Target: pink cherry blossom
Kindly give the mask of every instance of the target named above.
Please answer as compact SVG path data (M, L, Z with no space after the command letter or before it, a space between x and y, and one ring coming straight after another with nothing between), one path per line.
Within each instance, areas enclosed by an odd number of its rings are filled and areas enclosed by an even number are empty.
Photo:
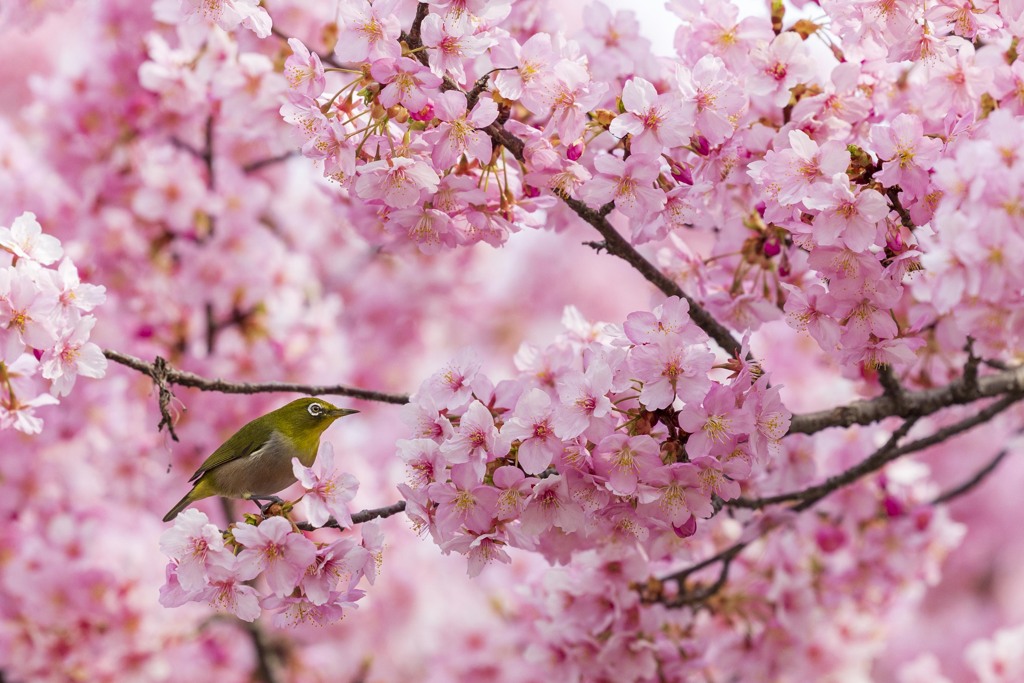
M493 477L494 485L500 492L497 503L497 518L502 521L517 518L521 515L532 492L534 485L540 480L533 477L527 477L519 468L510 466L503 466L494 471Z
M495 518L498 494L493 487L481 484L471 464L466 463L453 466L451 470L452 483L432 483L426 489L431 500L437 503L436 524L441 538L449 538L462 528L478 533L487 532L492 526Z
M467 100L464 93L449 91L441 94L434 102L437 118L443 122L438 128L438 133L432 153L432 160L437 168L445 168L451 166L464 154L470 160L476 160L483 164L489 163L492 149L491 139L481 129L492 123L498 115L497 107L492 98L484 97L479 99L471 112L467 112Z
M570 498L565 478L559 475L553 475L542 480L534 486L532 495L522 513L521 520L524 533L534 535L544 530L556 527L566 532L572 532L582 527L584 523L584 513L582 507Z
M719 145L731 136L735 128L734 121L746 104L746 98L736 81L727 70L721 59L712 55L705 55L694 65L692 70L681 68L677 69L675 76L683 101L689 104L695 111L695 127L697 132L708 140L711 145Z
M634 344L641 345L652 343L665 343L676 341L691 344L699 344L708 341L706 333L694 324L689 315L689 304L685 299L674 296L668 298L651 311L636 311L629 314L623 326L625 334Z
M391 107L399 103L411 112L418 112L428 105L431 96L441 84L441 79L413 59L405 57L390 59L380 59L373 62L370 72L373 77L384 86L377 98L384 107Z
M187 509L175 518L173 527L164 532L160 540L160 550L175 561L175 577L182 589L187 592L195 592L203 589L208 583L207 572L210 564L219 563L226 563L230 565L234 558L225 546L223 537L219 529L209 521L206 515L196 509Z
M313 605L326 605L339 586L348 587L358 575L358 568L370 553L350 539L341 539L319 549L315 559L309 566L301 582L303 593Z
M622 100L625 111L612 121L608 132L620 139L630 134L630 149L635 153L654 155L660 154L664 149L682 145L687 141L692 131L692 106L686 107L675 97L667 94L659 95L652 84L645 79L638 78L627 81L623 89Z
M16 256L29 259L44 265L49 265L61 258L63 251L59 241L51 235L43 234L42 229L33 213L26 212L15 218L9 229L0 225L0 247L9 251Z
M523 103L534 112L551 112L544 131L556 133L563 141L570 142L580 136L586 126L586 113L599 102L607 89L606 83L593 81L585 68L577 63L566 60L562 60L554 65L537 90L524 92Z
M709 493L702 492L699 467L691 463L675 463L665 466L660 466L652 470L645 476L645 484L640 488L638 496L641 506L656 516L663 519L674 527L681 527L692 517L708 518L714 513Z
M537 87L550 66L556 59L550 34L538 33L529 37L522 45L511 39L498 42L490 52L497 65L504 69L495 75L494 81L497 91L506 99L515 100L520 98L526 89Z
M384 59L398 59L401 55L401 48L398 41L401 30L401 25L394 12L397 3L391 0L377 0L372 4L364 0L356 2L343 2L338 5L338 38L334 48L335 56L343 62L358 62L371 61L375 65Z
M750 92L756 95L769 97L772 104L781 107L788 103L791 97L790 89L799 83L803 82L812 75L811 62L805 51L803 41L797 33L785 32L774 38L769 46L761 45L755 48L749 56L755 70L749 81Z
M595 473L607 480L608 487L614 494L627 496L634 494L641 479L646 479L650 472L662 465L658 443L651 436L643 435L630 437L624 434L613 434L601 440L593 454Z
M322 94L326 85L324 70L319 56L316 52L311 53L303 43L295 38L290 38L287 43L294 53L285 60L285 74L290 88L300 92L307 97L316 98Z
M297 458L292 458L292 468L297 479L306 491L303 496L304 512L308 521L315 527L323 526L332 516L342 527L352 527L352 519L347 503L355 497L359 483L351 473L335 471L333 446L328 442L321 444L320 450L312 467L304 467Z
M59 304L64 314L68 316L72 309L82 312L90 312L106 300L105 287L81 282L77 269L70 259L64 258L59 264L56 271L49 270L52 281L58 292Z
M788 139L791 148L778 151L769 151L764 160L750 165L751 174L767 187L768 194L784 205L794 204L804 199L816 184L830 183L836 174L845 173L851 159L850 154L841 143L830 141L820 146L801 130L789 131Z
M364 199L379 199L389 206L400 209L408 208L420 201L424 193L433 192L437 187L441 177L424 161L405 157L394 157L363 165L360 170L360 174L355 183L355 192Z
M607 395L612 385L612 369L601 359L587 367L586 373L571 373L563 376L557 383L560 404L556 406L552 426L556 435L562 439L572 439L584 433L590 426L592 419L599 419L608 415L612 408L611 402Z
M830 245L840 242L852 250L862 251L874 243L878 232L878 223L888 215L890 209L882 195L873 190L865 189L856 193L852 190L849 178L844 172L834 175L831 185L816 184L802 201L805 206L820 212L815 218L812 234L816 242L823 245Z
M634 348L630 356L630 365L637 379L644 383L638 400L650 410L669 407L677 396L687 402L700 401L711 385L707 374L714 362L714 356L703 347L685 346L673 341L662 344L649 344Z
M58 335L53 347L43 353L41 369L43 377L52 381L54 395L67 396L73 387L77 376L99 378L104 376L107 366L107 361L98 345L87 341L97 319L90 317L79 319L75 324Z
M22 266L0 271L0 329L7 328L6 343L0 347L0 360L11 363L27 348L48 349L56 340L51 317L56 307L57 301L53 291L47 292L45 287L49 282L36 279L29 268Z
M259 0L176 0L180 8L173 10L175 0L168 0L165 4L170 11L168 18L171 19L176 13L189 22L208 21L215 23L223 29L229 31L234 29L240 25L252 31L261 39L270 36L272 22L269 13L259 5Z
M261 612L257 590L245 583L259 575L259 567L241 558L229 555L227 562L211 564L208 569L208 586L200 595L200 599L206 600L215 608L229 612L244 621L253 622L258 618Z
M493 42L487 35L475 34L473 25L465 22L448 22L436 14L428 14L421 26L423 44L428 48L429 62L432 71L439 76L450 74L459 84L467 80L463 65L465 60L480 56Z
M753 427L753 418L748 411L737 405L737 396L730 388L716 382L712 384L708 393L701 404L691 403L683 407L679 414L679 425L690 434L686 444L687 451L691 459L711 453L717 454L722 446L726 445L732 437L749 433Z
M513 415L505 424L501 431L503 437L512 441L519 440L520 444L517 453L519 464L527 474L538 474L544 471L561 451L562 447L561 440L556 436L553 425L553 408L550 396L542 390L534 388L524 393L517 402Z
M486 565L495 560L507 564L511 563L511 558L503 548L505 544L497 534L473 534L461 533L452 537L442 546L442 550L449 551L454 550L468 556L467 572L470 577L477 577Z
M454 434L440 445L440 452L449 463L455 464L473 462L481 464L506 455L509 450L512 438L504 430L499 434L492 413L479 401L473 401L460 419L458 427Z
M445 473L446 459L441 453L440 448L436 442L430 439L418 438L419 439L400 440L396 442L399 457L406 463L409 484L414 488L421 488L431 483L441 480Z
M256 526L244 525L235 526L232 537L245 549L238 555L239 567L245 568L246 573L252 572L247 578L252 578L260 573L264 576L271 591L276 595L283 596L291 593L316 557L315 545L300 533L293 531L290 523L282 517L269 517Z
M941 141L923 136L923 126L919 118L911 114L901 114L894 118L891 124L872 127L870 138L877 154L884 161L881 172L876 177L887 186L898 186L915 198L921 196L926 192L928 182L928 172L938 159L942 146Z
M642 154L634 154L624 161L611 155L604 155L597 158L594 165L600 173L584 184L579 191L580 198L592 207L599 207L609 202L614 202L616 208L624 214L641 220L650 214L661 210L666 200L664 191L652 186L660 168L656 160Z

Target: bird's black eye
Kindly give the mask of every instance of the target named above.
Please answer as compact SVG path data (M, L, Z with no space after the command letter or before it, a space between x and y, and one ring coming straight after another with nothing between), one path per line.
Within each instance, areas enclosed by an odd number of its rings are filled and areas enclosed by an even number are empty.
M323 412L323 408L320 404L316 403L311 403L308 407L308 411L310 415L315 417L320 416Z

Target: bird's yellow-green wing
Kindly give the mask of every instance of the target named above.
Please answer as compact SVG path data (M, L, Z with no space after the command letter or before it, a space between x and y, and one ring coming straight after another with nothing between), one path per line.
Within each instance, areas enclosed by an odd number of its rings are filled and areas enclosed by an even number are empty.
M243 427L219 447L206 459L188 481L193 482L198 480L203 474L231 461L248 456L262 448L269 441L271 434L271 427L264 421L253 421Z

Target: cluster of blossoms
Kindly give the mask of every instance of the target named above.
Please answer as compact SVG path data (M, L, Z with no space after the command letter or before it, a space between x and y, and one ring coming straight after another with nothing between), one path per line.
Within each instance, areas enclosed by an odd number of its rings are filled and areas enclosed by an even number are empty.
M171 559L166 571L167 581L160 594L161 605L175 608L189 602L204 602L251 622L259 617L263 608L274 613L274 624L294 626L306 622L322 625L338 621L365 593L355 587L364 577L373 585L381 559L383 538L376 524L370 521L361 527L361 541L348 536L332 542L314 542L286 516L295 503L283 504L283 516L251 517L244 523L236 523L223 532L202 512L189 508L177 516L172 527L161 536L161 548ZM353 526L347 504L355 495L359 484L352 475L333 470L333 447L325 443L313 468L306 468L293 458L293 469L304 490L301 501L309 525L316 530L331 521L343 528ZM265 587L262 593L250 583L262 575Z
M751 541L750 553L732 561L729 584L708 598L704 612L669 608L659 604L646 604L641 586L649 585L651 571L664 571L678 561L658 561L634 552L627 544L613 543L580 554L571 565L550 571L544 581L544 591L523 610L531 612L526 658L542 663L568 680L597 680L608 675L619 681L717 679L770 680L784 672L782 680L817 680L825 670L836 680L869 680L871 656L883 647L886 636L874 617L901 610L905 587L936 582L940 562L959 542L964 530L923 502L930 492L925 471L911 465L845 491L816 514L777 519L770 526L742 526L736 518L722 524L716 537L695 538L693 544L707 548L744 539ZM707 571L705 587L716 581L717 566ZM795 571L801 565L813 566L813 571ZM790 464L787 453L779 453L784 464Z
M590 325L571 309L565 314L569 331L544 350L525 346L516 357L520 375L496 384L480 372L480 363L465 353L427 381L412 398L410 410L417 438L399 442L399 455L410 470L409 484L401 486L410 514L444 550L467 554L471 576L491 559L510 560L503 548L508 545L540 552L551 561L567 561L574 552L605 544L612 538L627 538L652 558L671 555L680 540L697 532L697 518L711 518L717 504L740 495L740 485L788 431L790 415L758 367L737 358L719 366L722 380L712 378L716 361L707 344L707 336L689 319L687 302L674 296L652 310L631 313L623 325Z
M59 398L70 392L78 376L97 378L104 376L106 359L97 345L88 341L96 320L89 312L104 301L104 287L81 282L78 271L70 259L62 258L63 250L58 239L43 232L34 214L26 212L14 220L10 227L0 227L0 429L13 428L29 434L41 432L43 422L35 413L35 408L59 403Z
M496 246L521 227L543 227L563 197L614 214L630 227L634 244L673 238L685 230L715 231L710 255L683 248L688 293L723 321L742 331L778 317L782 307L795 328L806 331L843 367L914 367L921 347L939 345L948 303L928 317L907 292L907 276L922 269L920 241L939 206L941 219L951 210L948 183L962 180L936 163L976 129L1001 130L1016 111L1016 52L1004 48L1020 18L998 17L994 10L901 4L880 18L865 8L827 5L847 53L832 46L840 61L827 73L811 44L825 29L809 20L775 31L769 18L740 20L732 4L676 3L671 8L683 19L675 40L680 60L671 66L648 58L634 22L596 6L579 41L515 32L517 6L511 3L426 3L418 16L414 1L353 1L342 5L333 55L321 56L294 38L285 68L290 90L281 114L304 135L303 154L319 162L344 193L378 212L362 232L395 247L408 242L427 252L485 241ZM1004 175L998 192L972 193L989 206L1013 206L1014 175ZM890 85L907 59L920 60L901 90ZM985 106L1000 106L1006 115L984 123ZM915 108L913 98L926 96L936 107ZM977 51L970 42L980 36L993 43ZM921 40L913 50L904 44L908 32ZM949 157L946 168L966 166ZM984 211L971 212L976 225Z

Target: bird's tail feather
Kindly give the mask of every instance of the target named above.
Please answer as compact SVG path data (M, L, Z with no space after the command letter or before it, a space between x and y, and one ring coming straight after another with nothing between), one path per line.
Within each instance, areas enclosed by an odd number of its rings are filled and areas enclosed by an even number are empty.
M184 496L163 518L163 522L170 522L183 510L192 503L198 500L209 497L214 494L209 489L207 482L200 480L189 493Z

